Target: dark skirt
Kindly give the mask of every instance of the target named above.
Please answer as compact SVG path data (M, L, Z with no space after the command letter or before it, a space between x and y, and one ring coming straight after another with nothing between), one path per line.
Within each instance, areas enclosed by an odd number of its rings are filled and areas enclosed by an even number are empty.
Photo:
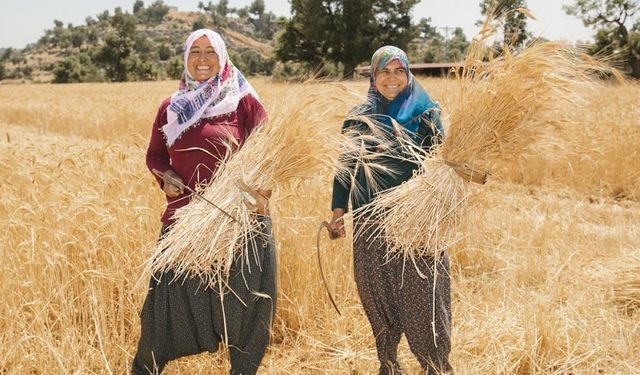
M397 349L402 333L406 336L410 348L427 374L452 373L448 358L450 350L451 310L449 263L448 256L444 253L437 261L432 257L418 258L415 265L409 260L405 261L402 257L387 259L388 248L384 240L376 236L378 226L375 220L361 218L356 221L354 231L359 234L354 239L354 270L357 289L375 338L378 357L380 361L380 374L400 374L400 367L397 361Z
M258 218L262 231L251 240L248 257L234 261L229 278L223 288L223 299L218 288L206 288L198 279L174 280L173 271L151 279L149 291L141 312L141 335L132 369L133 374L160 373L168 362L174 359L203 352L216 352L221 342L228 344L231 363L231 373L247 375L256 373L269 341L269 333L276 306L276 257L270 218ZM163 226L162 237L169 229Z

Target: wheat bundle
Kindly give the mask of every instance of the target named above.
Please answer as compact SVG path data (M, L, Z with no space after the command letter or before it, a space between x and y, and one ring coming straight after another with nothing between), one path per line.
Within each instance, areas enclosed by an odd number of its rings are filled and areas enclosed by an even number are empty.
M331 110L340 96L310 96L284 97L276 108L271 108L269 121L251 134L240 149L220 164L209 184L200 190L202 197L218 206L223 210L216 209L207 201L194 197L187 206L177 210L171 231L157 244L148 264L149 272L160 273L172 270L176 278L197 277L208 286L218 285L221 276L226 278L235 259L252 256L249 252L252 237L258 228L253 213L244 203L239 184L245 183L256 188L269 189L275 191L271 203L277 205L278 197L285 197L299 180L316 176L319 170L328 165L334 166L337 148L331 128L326 125L326 120L332 116Z
M438 254L456 240L458 223L466 207L468 194L463 182L485 182L488 175L502 163L518 157L543 133L552 131L559 124L554 119L554 112L564 106L580 104L584 95L594 87L599 75L612 70L562 42L549 42L536 44L515 55L507 49L501 57L483 63L483 57L487 55L486 40L492 32L486 27L470 47L461 73L455 76L460 85L460 96L451 110L450 124L443 144L430 155L420 155L421 173L400 186L380 193L366 210L378 213L381 225L379 235L388 241L391 254L411 257Z
M613 287L613 300L620 308L620 310L626 314L631 315L640 309L640 258L636 257L627 261L627 264L622 267L617 273Z

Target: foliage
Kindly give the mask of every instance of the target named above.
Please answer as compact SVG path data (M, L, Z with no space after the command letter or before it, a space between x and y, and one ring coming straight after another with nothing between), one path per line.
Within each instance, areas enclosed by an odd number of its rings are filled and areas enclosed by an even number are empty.
M480 6L482 15L492 14L493 18L503 21L503 41L505 45L511 46L517 48L523 47L525 42L530 36L527 30L527 16L523 13L516 10L527 7L526 0L482 0Z
M230 57L234 65L246 75L254 75L258 74L265 75L271 75L273 70L274 62L273 60L262 56L254 50L250 49L245 49L238 52L234 51L229 51Z
M165 72L170 79L179 79L184 69L183 66L183 60L181 56L172 56L167 62L165 66Z
M438 62L458 62L463 59L469 44L469 43L462 29L458 27L453 31L453 35L448 39L438 32L436 27L432 26L430 18L423 18L418 22L419 34L419 38L417 43L412 43L411 48L409 49L412 60L429 63Z
M84 53L67 56L61 61L55 64L53 69L54 77L53 83L72 83L92 81L98 81L99 77L98 72L89 55Z
M294 61L301 62L312 68L319 68L327 62L343 65L343 76L351 76L357 64L368 60L375 49L384 44L392 44L405 49L417 33L417 28L411 23L410 12L418 0L377 0L373 1L357 0L353 1L337 0L291 0L292 18L285 22L284 29L278 38L275 53L279 61Z
M145 9L139 9L139 13L135 13L135 8L134 13L139 19L148 24L157 24L161 23L169 11L169 6L164 4L163 0L156 0L149 6Z
M634 19L640 12L640 4L635 0L605 0L601 1L591 0L576 0L573 5L563 7L567 14L580 18L586 27L596 28L595 43L590 52L597 54L615 55L622 60L625 67L634 78L640 78L640 19L635 19L635 23L631 26Z

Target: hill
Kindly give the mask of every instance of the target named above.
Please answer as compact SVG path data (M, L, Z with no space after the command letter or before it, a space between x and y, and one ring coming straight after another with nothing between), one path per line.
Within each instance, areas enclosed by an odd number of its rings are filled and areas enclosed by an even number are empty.
M276 16L269 12L250 13L245 9L238 10L236 14L228 14L222 17L206 7L199 12L181 12L158 1L145 8L134 7L134 13L128 13L117 7L112 14L106 10L95 17L88 16L83 25L65 25L60 21L54 19L54 27L46 31L40 39L21 50L5 49L0 51L0 78L4 83L21 82L86 82L173 79L177 78L182 70L182 56L184 39L192 30L205 27L218 31L225 39L232 61L246 74L270 74L275 63L272 57L273 39L278 27Z

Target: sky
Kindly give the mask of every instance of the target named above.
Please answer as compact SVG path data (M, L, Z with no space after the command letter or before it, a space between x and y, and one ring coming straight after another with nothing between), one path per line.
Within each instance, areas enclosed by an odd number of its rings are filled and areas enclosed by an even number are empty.
M95 16L105 10L109 10L112 15L115 7L131 12L135 0L0 0L0 48L5 47L23 48L29 43L35 42L43 35L45 30L53 28L53 21L57 19L67 24L83 25L87 16ZM583 26L580 20L566 15L562 9L562 5L572 3L574 0L527 0L528 6L538 21L529 20L529 28L535 36L540 36L550 39L563 39L571 42L591 40L594 31ZM462 27L469 39L479 30L474 23L480 19L479 0L422 0L413 10L413 17L416 21L422 18L431 17L433 25L440 27ZM278 15L290 16L289 0L265 0L266 8ZM165 4L178 7L179 11L195 11L199 0L164 0ZM229 0L230 7L242 7L250 4L252 0ZM152 4L153 0L145 0L146 5ZM441 34L445 35L445 29L440 29Z

